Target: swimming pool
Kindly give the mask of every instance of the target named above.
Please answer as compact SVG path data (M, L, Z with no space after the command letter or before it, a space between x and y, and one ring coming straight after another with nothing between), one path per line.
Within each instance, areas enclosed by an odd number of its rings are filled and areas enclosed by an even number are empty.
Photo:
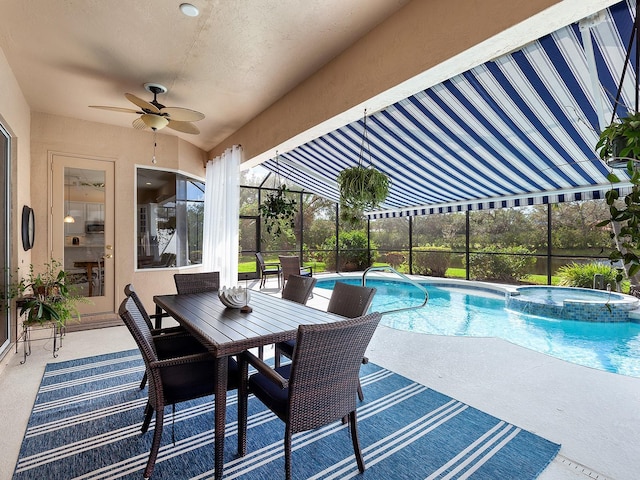
M420 282L429 292L429 301L423 308L384 315L381 324L397 329L437 335L492 337L499 337L518 345L574 363L611 372L640 378L640 324L632 322L613 322L605 323L555 319L505 309L505 293L476 288L472 289L457 285L436 285ZM377 291L370 310L384 312L399 308L421 304L424 297L422 292L414 286L396 281L368 279L367 285L376 287ZM316 288L332 289L336 279L317 281ZM340 278L339 281L360 285L360 278Z

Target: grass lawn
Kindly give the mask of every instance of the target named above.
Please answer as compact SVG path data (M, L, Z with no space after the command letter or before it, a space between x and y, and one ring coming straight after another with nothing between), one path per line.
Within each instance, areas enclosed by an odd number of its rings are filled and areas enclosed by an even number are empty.
M256 263L255 259L246 261L242 262L239 262L238 269L238 273L245 273L256 272ZM314 273L320 273L325 271L326 269L325 263L321 262L314 261L312 262L303 262L303 265L306 266L312 267ZM276 257L274 258L265 258L265 263L278 263L279 259Z
M536 285L547 285L547 275L529 275L524 278L524 282ZM255 258L239 263L239 273L247 273L256 271L256 265ZM449 268L446 273L446 278L453 278L466 279L466 270L463 268ZM314 273L321 273L326 271L326 266L324 262L312 261L310 262L304 262L304 266L312 267ZM552 285L558 285L560 281L560 277L552 276ZM277 255L273 258L265 258L265 262L278 262ZM623 292L628 292L628 281L627 284L622 287ZM388 264L379 263L375 262L373 266L382 266ZM404 269L400 268L399 271L406 273Z

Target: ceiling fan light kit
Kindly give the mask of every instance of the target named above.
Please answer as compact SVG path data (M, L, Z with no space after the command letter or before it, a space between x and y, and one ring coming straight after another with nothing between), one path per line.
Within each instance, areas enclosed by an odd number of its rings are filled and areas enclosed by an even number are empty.
M144 124L153 130L159 130L163 128L169 124L169 120L165 117L155 114L144 114L140 117Z
M141 115L133 121L132 126L137 129L143 130L148 128L154 131L160 130L167 127L180 132L190 134L200 134L199 129L191 123L205 118L204 114L190 109L179 107L167 107L157 101L157 96L167 92L167 88L161 84L155 83L145 83L143 87L154 95L153 100L149 102L142 99L130 93L125 93L125 98L138 107L139 109L131 109L118 107L104 106L91 106L89 107L125 113L133 113Z

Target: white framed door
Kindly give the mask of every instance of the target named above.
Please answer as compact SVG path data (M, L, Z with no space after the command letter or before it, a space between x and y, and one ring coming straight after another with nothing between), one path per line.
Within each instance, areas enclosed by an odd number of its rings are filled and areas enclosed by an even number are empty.
M51 157L51 243L52 257L61 261L67 274L67 283L77 292L88 299L87 303L77 304L81 314L111 313L115 311L114 242L114 161L108 160L53 153Z

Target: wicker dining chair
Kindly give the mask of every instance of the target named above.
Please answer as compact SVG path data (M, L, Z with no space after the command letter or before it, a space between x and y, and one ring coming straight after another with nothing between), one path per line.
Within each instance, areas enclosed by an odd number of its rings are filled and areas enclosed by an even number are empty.
M309 277L313 275L313 271L312 267L308 266L301 266L300 259L298 256L279 256L280 266L281 264L283 279L285 283L291 275L297 275L302 276Z
M146 310L141 300L137 294L132 284L129 284L124 287L124 292L127 298L131 298L135 303L147 326L153 336L166 335L177 335L191 337L189 333L180 326L169 327L158 329L154 328L152 324L151 319ZM145 387L147 380L146 370L140 384L140 390ZM194 346L200 344L194 339L192 339ZM206 351L203 347L201 351Z
M361 316L365 314L370 306L376 292L376 288L349 284L342 282L336 281L328 304L327 311L348 318L353 318Z
M373 313L359 318L319 325L303 325L298 328L295 352L292 363L274 370L248 351L240 355L241 384L239 390L238 415L238 451L241 457L245 455L247 448L246 442L248 396L251 392L285 423L284 451L285 455L285 472L287 480L291 479L291 443L293 434L317 428L348 417L354 451L359 470L363 472L365 468L358 440L355 391L358 385L359 371L362 358L381 317L380 313ZM249 362L259 371L247 379Z
M343 282L335 282L334 288L331 295L327 311L344 317L351 318L359 317L365 315L370 306L376 291L376 288L348 284ZM295 348L295 341L280 342L275 345L275 352L274 363L277 368L280 365L281 355L292 359ZM364 400L364 396L359 382L357 391L360 401ZM368 358L363 356L362 363L368 363Z
M295 275L291 274L288 278L282 292L282 298L302 304L306 304L312 293L313 288L317 282L317 278ZM275 367L280 367L281 353L290 358L291 357L295 343L294 339L289 341L276 343L274 351ZM280 349L284 349L284 354Z
M213 272L208 272L185 274L174 274L174 278L176 289L178 294L183 294L198 293L218 291L220 287L220 276L219 272L215 271Z
M154 411L155 421L154 433L149 455L143 475L146 479L152 475L162 438L164 411L165 406L172 405L175 409L175 404L197 398L214 394L216 381L215 376L215 358L208 352L194 351L190 341L185 344L177 339L162 335L158 336L152 335L143 314L138 308L133 298L129 297L124 299L119 309L119 314L134 338L142 355L149 381L148 398L144 419L141 429L142 433L147 433ZM229 358L227 390L238 388L240 382L238 365L234 359Z
M306 304L311 295L313 289L317 282L317 278L297 275L290 275L288 278L282 291L282 299L293 301L300 304Z
M273 275L277 276L278 282L278 288L282 287L281 286L281 281L282 271L281 267L279 263L266 263L261 253L257 252L255 255L259 266L261 278L260 289L265 285L266 279L269 275L273 276Z

